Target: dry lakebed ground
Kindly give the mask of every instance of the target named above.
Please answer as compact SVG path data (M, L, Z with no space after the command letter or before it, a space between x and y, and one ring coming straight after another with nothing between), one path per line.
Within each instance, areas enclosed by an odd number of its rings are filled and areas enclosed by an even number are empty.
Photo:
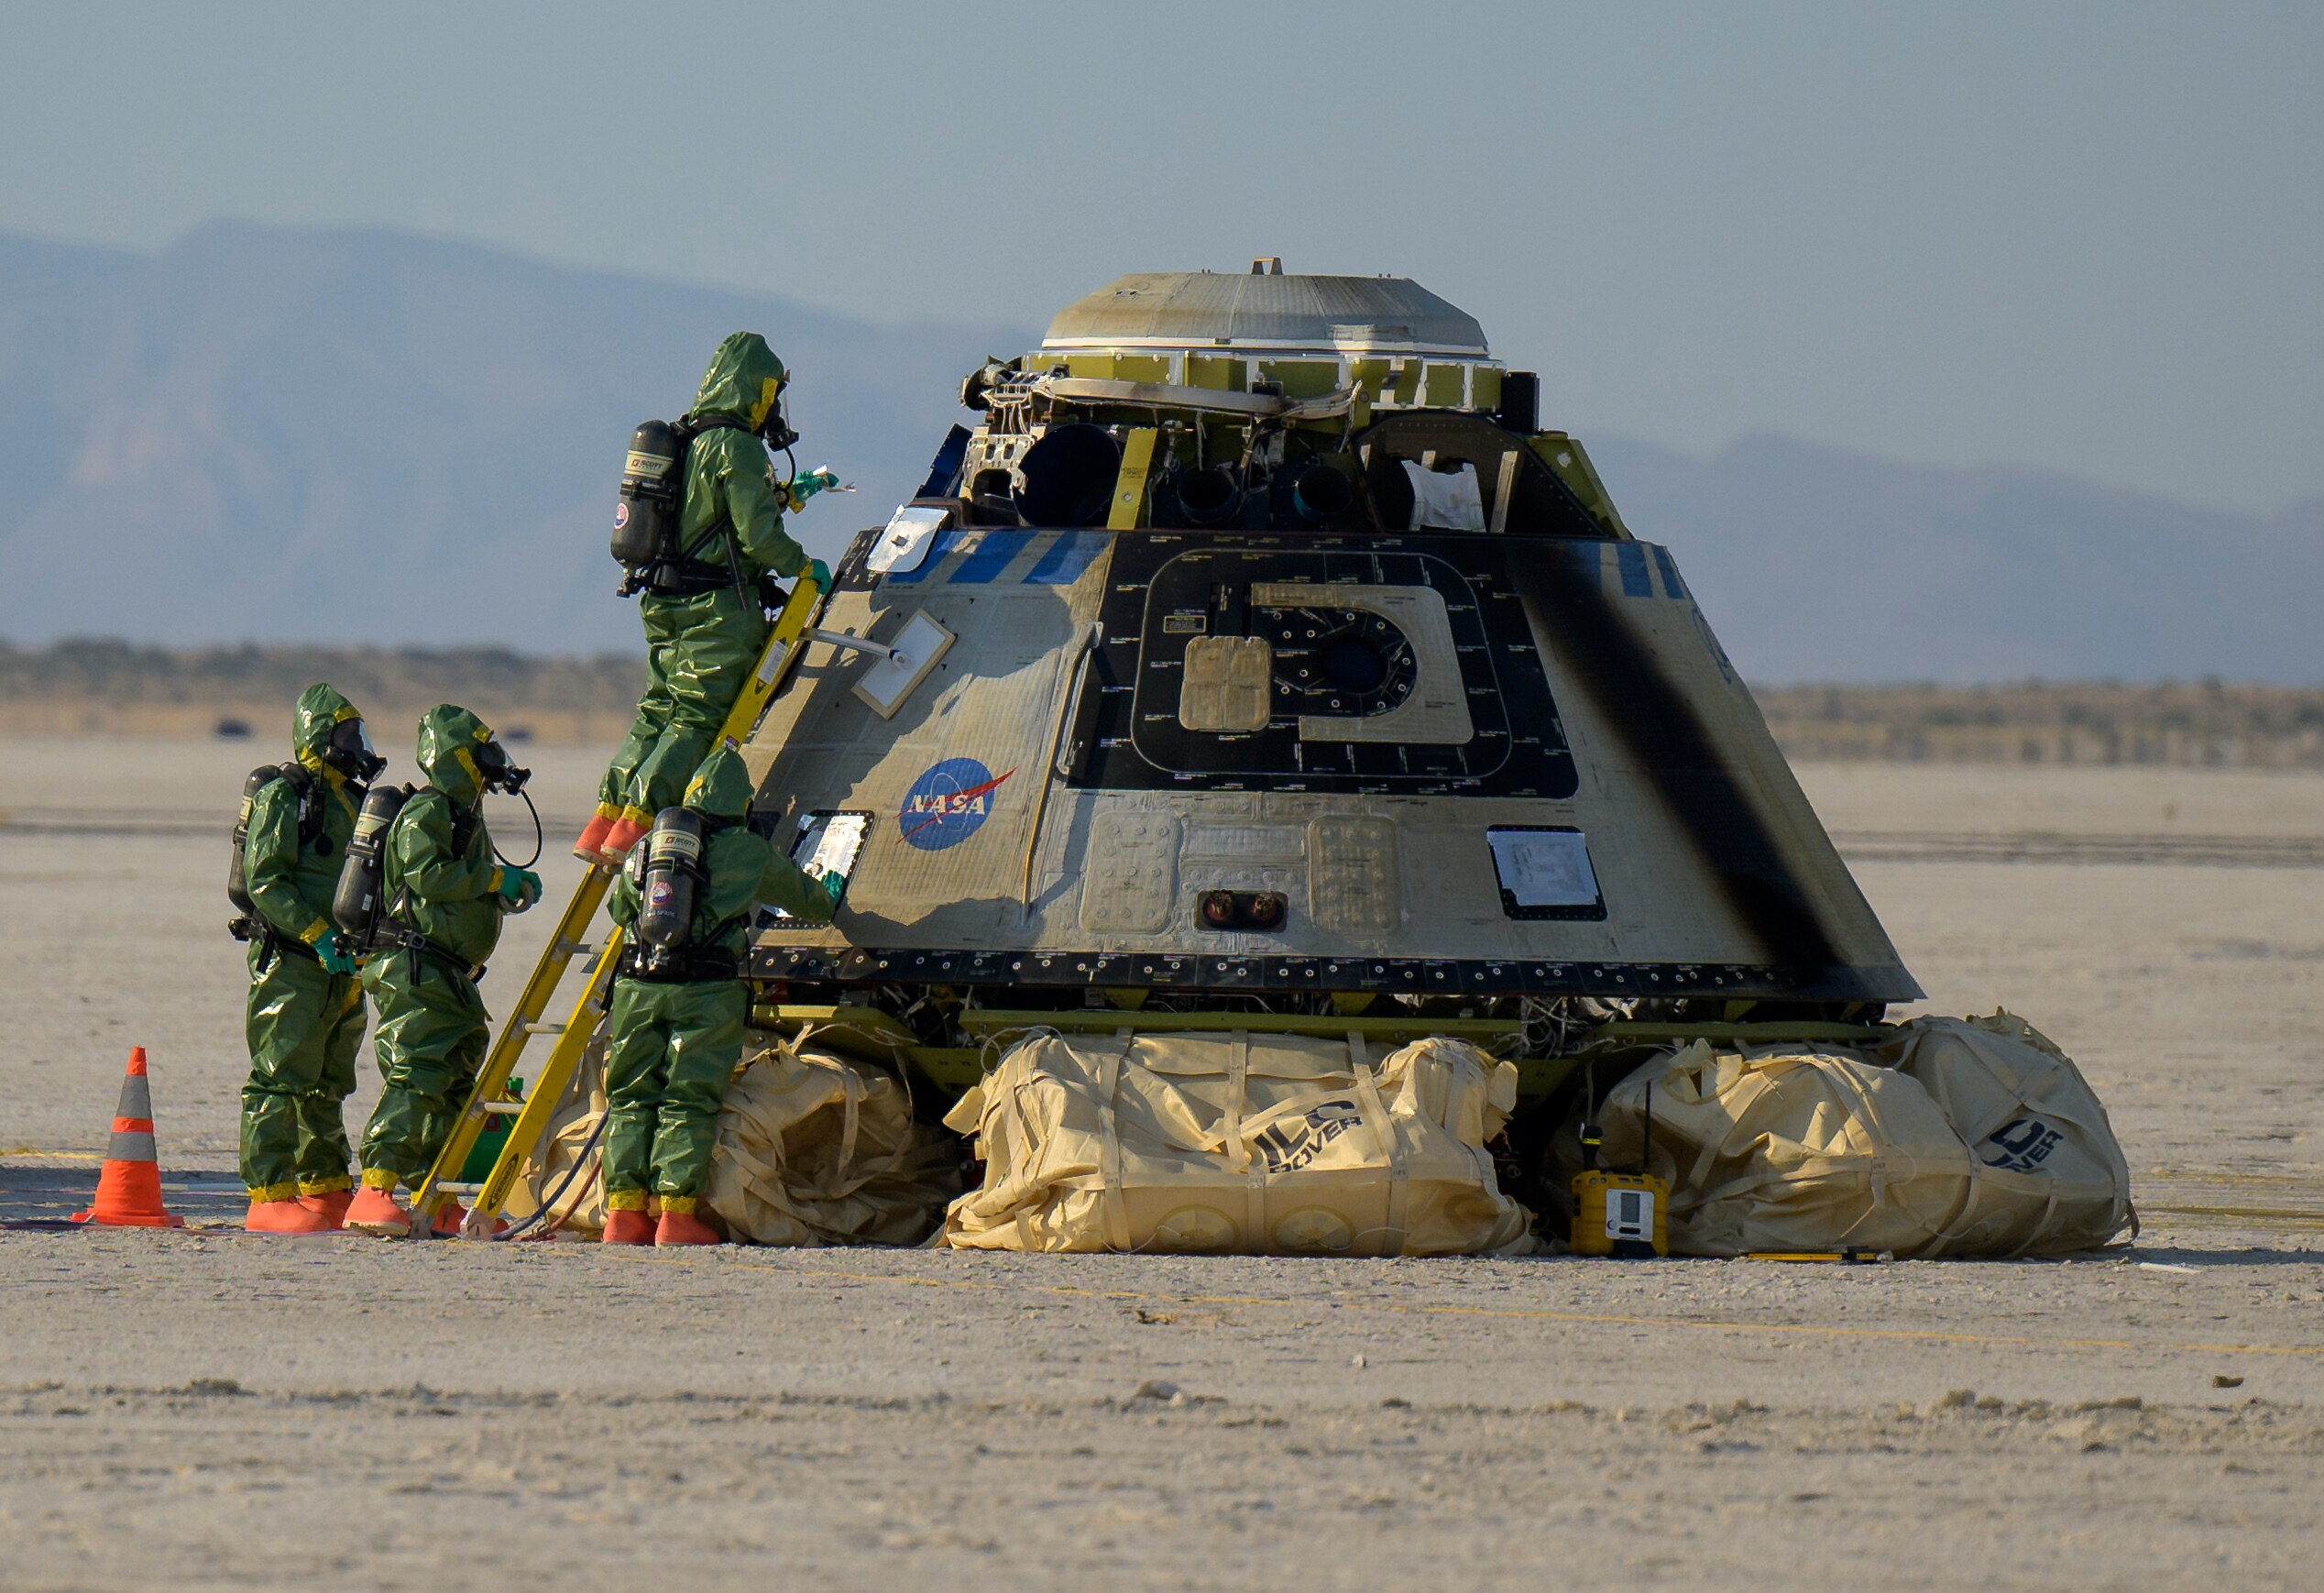
M1938 1012L2019 1011L2072 1052L2106 1101L2132 1162L2145 1231L2133 1245L2064 1262L1898 1264L1853 1269L1705 1261L1043 1258L925 1251L607 1253L594 1247L261 1241L236 1232L235 1110L242 1073L240 949L223 935L224 829L257 744L15 738L0 756L0 1216L56 1216L91 1188L127 1047L148 1048L164 1171L185 1233L0 1231L0 1582L8 1587L632 1586L1551 1587L2316 1586L2324 1470L2324 777L2227 771L1807 764L1801 777ZM536 786L551 822L551 896L571 886L554 851L588 796L588 755L543 748ZM486 994L504 1003L549 925L543 912L515 921Z

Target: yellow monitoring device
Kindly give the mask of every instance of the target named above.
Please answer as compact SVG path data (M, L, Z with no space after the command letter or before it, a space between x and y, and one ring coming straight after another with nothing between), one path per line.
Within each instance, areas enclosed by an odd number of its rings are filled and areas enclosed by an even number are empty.
M1651 1082L1646 1093L1643 1140L1639 1168L1630 1172L1601 1169L1597 1165L1602 1138L1597 1124L1586 1121L1580 1126L1584 1169L1573 1181L1574 1213L1570 1247L1574 1255L1632 1259L1667 1256L1667 1207L1670 1185L1647 1171L1651 1136Z
M1650 1174L1590 1170L1577 1175L1573 1182L1575 1209L1570 1248L1577 1255L1625 1258L1650 1258L1667 1255L1666 1207L1669 1186Z

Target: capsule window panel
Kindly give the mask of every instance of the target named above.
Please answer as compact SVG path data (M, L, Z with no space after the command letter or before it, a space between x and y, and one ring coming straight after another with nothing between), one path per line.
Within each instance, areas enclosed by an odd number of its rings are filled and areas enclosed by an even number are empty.
M1499 826L1487 829L1486 837L1505 915L1517 919L1604 919L1606 912L1584 832L1569 827Z
M843 898L845 883L861 851L873 815L864 811L815 811L803 815L798 821L798 833L789 850L790 858L811 878L818 881L833 873L840 879ZM770 906L762 908L754 928L811 928L780 908Z
M868 556L867 566L872 574L908 573L921 568L938 533L950 525L953 512L949 507L915 504L898 508Z
M955 634L923 610L915 610L891 644L890 655L870 667L854 685L854 694L883 720L892 719L904 701L938 664L956 640Z

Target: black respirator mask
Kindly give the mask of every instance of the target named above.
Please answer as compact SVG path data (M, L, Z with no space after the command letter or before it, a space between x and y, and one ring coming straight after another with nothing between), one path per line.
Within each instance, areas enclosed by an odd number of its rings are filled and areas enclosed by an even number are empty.
M777 394L760 427L759 434L770 449L778 452L792 448L799 440L799 436L790 426L787 420L787 383Z
M475 762L487 789L498 789L512 795L521 792L532 775L529 769L513 764L498 741L488 742L475 753Z
M369 783L386 768L387 761L377 753L363 720L356 717L334 723L328 742L318 756L327 766L359 783Z

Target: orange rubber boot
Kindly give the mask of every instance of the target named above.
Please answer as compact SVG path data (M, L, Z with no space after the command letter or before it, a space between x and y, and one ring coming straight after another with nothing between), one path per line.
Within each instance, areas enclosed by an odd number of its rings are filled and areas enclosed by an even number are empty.
M344 1219L344 1225L349 1229L384 1237L401 1238L409 1235L411 1225L411 1214L386 1190L367 1186L355 1192Z
M584 829L574 848L574 855L593 866L604 861L605 841L619 814L601 807Z
M252 1201L246 1219L246 1232L281 1235L306 1235L333 1232L338 1225L320 1213L309 1208L296 1197Z
M622 817L613 822L605 839L602 856L608 863L618 863L624 859L639 839L643 836L650 826L632 818Z
M666 1206L660 1217L653 1242L658 1247L685 1246L714 1246L722 1242L719 1234L694 1213L670 1210Z
M300 1203L326 1219L331 1229L335 1231L343 1227L347 1212L355 1197L353 1189L340 1189L299 1196Z
M654 1222L641 1210L617 1210L607 1212L601 1242L608 1245L644 1246L657 1243Z

